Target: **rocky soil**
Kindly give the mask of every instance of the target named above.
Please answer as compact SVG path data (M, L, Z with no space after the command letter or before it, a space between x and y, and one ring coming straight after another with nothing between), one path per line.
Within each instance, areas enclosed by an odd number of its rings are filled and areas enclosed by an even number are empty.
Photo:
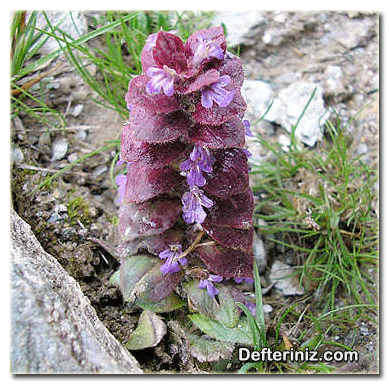
M43 82L47 104L66 116L66 127L62 129L49 129L26 115L13 118L11 122L12 160L11 180L13 208L29 224L45 250L56 258L69 274L75 278L95 309L101 321L120 342L124 344L137 322L139 311L126 306L118 289L108 280L119 264L115 249L118 242L116 226L118 206L115 202L116 192L110 176L110 170L117 148L113 147L77 163L83 156L102 147L105 143L119 138L123 122L116 112L103 108L91 99L96 96L63 57L49 64L57 69ZM288 144L288 121L298 115L315 88L315 101L309 115L311 120L301 125L305 128L299 133L301 141L313 149L322 135L320 116L326 113L345 121L356 115L349 127L355 153L364 153L366 159L373 167L378 165L379 113L379 19L376 13L346 12L283 12L243 12L237 15L226 12L216 13L214 24L222 22L226 25L231 48L238 49L246 72L246 96L249 102L248 115L253 123L262 115L273 99L277 113L268 115L258 124L253 124L253 131L267 138ZM171 356L170 344L166 344L134 354L143 369L161 372L180 369L193 372L201 368L189 363L177 367L177 359ZM358 335L361 353L370 354L378 348L377 331L371 324L354 324L360 331ZM75 162L76 164L44 188L34 190L46 177ZM361 373L377 371L377 362L372 360L350 368ZM278 289L273 299L274 307L268 307L269 312L290 302ZM266 150L252 142L255 162L266 158ZM263 266L269 270L273 267L266 257L266 249L259 245ZM244 26L235 23L244 20ZM292 108L301 105L297 112Z

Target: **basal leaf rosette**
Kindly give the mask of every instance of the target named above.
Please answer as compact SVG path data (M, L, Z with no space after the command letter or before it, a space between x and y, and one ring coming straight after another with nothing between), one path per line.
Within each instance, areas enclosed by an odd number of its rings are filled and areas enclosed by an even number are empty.
M209 295L214 296L219 292L217 286L223 281L233 278L252 278L253 254L252 248L253 226L252 220L253 206L253 196L249 186L248 152L245 148L245 137L248 131L248 122L242 119L247 106L240 93L244 77L241 60L226 50L226 42L222 26L194 32L185 43L173 32L160 32L150 35L141 54L142 74L131 80L125 99L130 109L129 118L123 128L121 138L121 160L127 163L127 173L117 178L121 201L119 230L121 237L124 258L146 252L160 266L154 271L153 279L164 285L163 296L168 295L189 273L182 273L200 264L206 272L199 280L198 289L206 289ZM167 278L173 274L176 279Z

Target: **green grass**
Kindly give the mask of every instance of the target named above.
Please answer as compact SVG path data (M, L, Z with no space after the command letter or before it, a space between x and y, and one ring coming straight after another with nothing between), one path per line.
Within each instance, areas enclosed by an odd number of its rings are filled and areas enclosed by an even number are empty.
M253 167L252 174L260 176L259 181L253 188L254 192L261 197L255 211L255 216L266 223L259 227L260 231L286 250L292 250L301 261L301 265L297 268L302 282L314 292L318 302L322 304L325 311L335 309L336 296L345 296L351 303L364 304L373 304L374 280L368 276L368 268L376 269L378 258L378 220L373 211L373 200L377 197L373 189L378 180L378 169L368 165L352 154L349 137L345 134L347 126L327 122L325 139L319 147L314 150L298 146L292 136L291 150L284 152L278 144L270 144L261 138L257 138L272 154L272 160Z

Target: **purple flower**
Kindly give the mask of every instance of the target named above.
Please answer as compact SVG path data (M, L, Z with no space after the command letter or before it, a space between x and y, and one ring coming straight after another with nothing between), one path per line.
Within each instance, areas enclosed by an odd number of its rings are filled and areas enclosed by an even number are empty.
M126 183L127 177L125 174L120 174L116 176L115 181L118 187L118 197L115 201L119 204L123 201L125 190Z
M223 75L219 77L218 81L212 84L208 87L203 90L201 96L201 103L204 108L211 108L214 100L220 107L226 107L232 100L234 96L234 90L228 91L223 88L230 83L231 79L229 75Z
M223 277L218 275L214 275L210 274L208 278L200 281L198 285L198 288L203 289L207 289L207 292L209 296L214 297L219 293L219 290L212 284L215 282L221 282L223 279Z
M251 302L246 302L248 303L245 303L246 308L247 307L254 317L256 316L256 304Z
M203 208L204 207L209 208L213 206L213 201L208 198L197 186L191 186L190 191L185 193L182 198L183 208L183 218L187 224L191 224L195 222L200 224L204 221L206 217L206 213Z
M242 150L245 154L247 158L248 158L252 157L252 153L247 149L246 148L242 148Z
M179 262L182 266L187 264L187 259L185 258L176 259L176 257L180 255L182 252L182 247L179 243L174 245L170 245L170 248L163 251L159 254L159 258L163 259L167 259L164 264L160 267L161 272L165 274L175 273L179 271L180 269Z
M208 150L199 145L195 145L188 159L181 164L180 169L183 171L187 172L187 181L189 186L193 186L196 185L201 187L205 185L206 181L202 174L203 171L208 173L212 171L212 166L215 160Z
M249 137L254 137L254 136L250 128L250 122L247 120L243 120L243 123L245 127L245 135Z
M149 94L159 94L162 90L166 96L172 96L174 92L174 80L176 75L176 71L164 65L164 68L150 67L147 69L146 74L151 78L150 82L146 84L146 89Z
M201 36L197 37L197 41L193 58L193 62L194 66L196 66L206 59L211 57L215 57L219 59L223 59L224 55L223 49L217 44L212 42Z

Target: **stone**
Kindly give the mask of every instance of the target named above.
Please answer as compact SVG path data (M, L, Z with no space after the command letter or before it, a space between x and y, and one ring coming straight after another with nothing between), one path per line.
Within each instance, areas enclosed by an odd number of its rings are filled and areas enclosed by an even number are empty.
M142 373L136 360L109 332L98 318L88 299L83 294L78 284L62 267L54 257L44 251L29 226L11 209L11 260L10 264L11 302L11 322L10 365L12 374L89 374L93 373L108 374L138 374Z
M16 147L12 148L11 149L11 163L13 162L17 164L19 164L23 163L24 159L24 157L23 153L20 148Z
M60 160L65 157L66 154L68 150L68 142L66 138L61 136L55 139L53 143L52 150L52 156L51 161L56 161Z
M336 42L348 49L354 49L357 47L366 45L371 33L374 26L374 21L369 18L355 19L343 18L341 24L333 26L329 29L329 32L326 38Z
M258 119L263 116L266 111L270 106L273 99L273 91L272 87L269 83L259 80L255 80L245 79L243 83L241 91L243 96L247 103L247 109L246 113L252 115Z
M266 19L261 11L252 10L250 11L217 11L211 23L216 26L225 25L227 33L227 45L233 47L243 44L251 44L251 38L258 32L257 27L265 23Z
M280 125L289 132L292 132L292 127L298 123L297 127L295 131L295 136L302 142L312 147L322 138L322 128L326 121L329 115L324 106L323 95L323 89L320 85L303 81L298 81L281 90L274 100L273 104L265 117L266 120ZM315 92L313 97L308 106L307 105L313 93ZM306 109L299 122L300 117L305 107Z
M263 272L265 270L267 263L267 254L265 249L264 244L260 236L254 231L253 238L253 243L254 259L257 265L259 272Z
M54 27L58 26L59 29L67 34L72 39L76 39L88 32L88 23L86 18L82 11L72 11L50 10L45 12L50 24ZM59 48L59 42L53 37L49 37L40 49L41 54L49 54L55 51ZM47 22L45 17L42 12L39 12L37 19L37 28L43 29L47 28ZM62 38L61 34L57 31L57 35Z
M344 86L342 83L343 73L341 67L337 66L330 65L325 69L324 74L325 79L324 82L324 89L326 93L331 95L333 94L337 94L342 92L344 88Z
M286 296L303 295L305 292L303 288L300 285L298 276L295 274L295 270L290 266L278 260L276 260L272 265L269 277L270 281L275 283L275 288L279 289L285 297Z
M84 108L84 105L82 104L78 104L74 106L71 113L73 117L78 117L82 112Z

